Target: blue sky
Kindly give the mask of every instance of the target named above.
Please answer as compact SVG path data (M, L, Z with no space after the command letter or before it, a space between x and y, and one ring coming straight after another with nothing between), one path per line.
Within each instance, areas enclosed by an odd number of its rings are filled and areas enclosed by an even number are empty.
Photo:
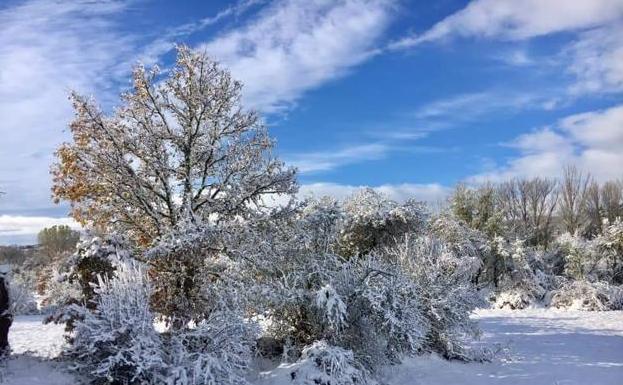
M275 152L287 162L300 168L301 193L330 194L341 198L359 186L370 185L399 200L412 195L424 200L440 200L457 181L475 182L521 176L556 176L564 165L572 163L602 179L623 177L623 0L442 0L433 2L389 0L178 1L152 0L0 0L0 189L6 193L0 200L0 243L28 242L43 225L68 222L65 206L51 203L48 170L54 148L68 137L65 128L72 115L66 96L70 88L96 96L106 109L114 106L120 91L128 85L130 66L140 61L148 65L171 66L174 43L183 43L206 51L245 83L244 99L248 106L261 110L278 144Z

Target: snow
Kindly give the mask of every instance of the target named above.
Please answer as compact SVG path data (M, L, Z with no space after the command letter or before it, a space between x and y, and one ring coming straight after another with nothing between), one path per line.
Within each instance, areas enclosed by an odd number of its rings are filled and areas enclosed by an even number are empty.
M603 312L589 312L546 309L500 310L478 310L473 317L479 320L483 333L482 342L508 347L509 351L493 362L484 364L474 363L449 362L434 356L410 359L399 367L390 369L387 377L390 384L463 385L525 384L536 385L623 385L623 311Z
M1 364L0 373L0 383L10 385L74 385L79 382L64 370L63 364L50 360L59 355L63 342L63 326L55 325L42 325L44 316L17 316L10 330L9 339L11 346L12 354L9 360Z
M386 369L386 383L396 385L494 385L498 384L561 385L623 385L623 311L589 312L546 309L504 310L478 310L473 317L479 321L483 330L482 342L507 347L508 351L490 363L466 363L444 360L436 356L418 357L406 360L404 364ZM61 363L49 360L57 356L63 343L62 327L55 325L41 325L42 316L21 316L16 318L10 334L13 355L2 370L4 374L4 384L17 385L73 385L77 383L76 379L64 371ZM287 384L286 371L278 369L263 374L258 382L265 385Z

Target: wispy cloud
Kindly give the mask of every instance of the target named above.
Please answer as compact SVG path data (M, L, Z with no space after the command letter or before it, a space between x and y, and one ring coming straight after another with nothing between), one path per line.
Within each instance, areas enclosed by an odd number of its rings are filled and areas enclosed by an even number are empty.
M423 43L454 37L479 37L509 40L521 40L566 31L577 31L610 23L619 20L623 15L623 2L616 0L576 0L572 1L562 0L474 0L461 10L447 17L422 34L408 36L393 43L391 47L395 49L403 49Z
M67 92L71 88L90 93L98 90L103 99L117 91L109 74L114 73L119 60L133 55L131 37L117 32L115 20L117 15L125 10L128 2L114 0L97 2L78 0L58 2L36 0L23 2L0 10L0 107L2 138L0 142L0 189L7 193L0 200L0 211L41 209L51 206L48 169L54 149L66 137L62 132L72 114L71 107L67 100Z
M580 95L585 93L614 92L623 92L623 21L583 33L579 38L565 49L563 55L569 60L568 72L575 76L577 80L570 88L571 94Z
M567 90L573 97L588 92L595 93L623 91L623 29L623 2L619 0L551 0L547 1L531 0L473 0L464 8L440 21L422 33L408 36L393 42L388 47L395 50L411 48L421 44L451 39L457 37L470 38L481 38L515 42L563 32L571 32L577 34L577 39L563 48L560 55L554 60L541 60L537 63L528 56L525 51L515 49L505 53L497 58L516 67L535 64L551 66L553 62L575 78Z
M303 174L331 170L343 166L364 161L377 160L385 157L392 149L391 145L384 143L370 143L368 144L354 145L327 151L302 153L291 155L286 155L285 159L287 163L297 167L299 172Z
M556 102L553 97L544 92L539 93L497 90L486 90L486 91L454 95L425 104L416 108L411 114L417 126L432 131L440 129L452 128L462 123L485 119L489 116L500 113L513 114L528 110L551 109Z
M376 54L378 42L389 24L393 0L355 0L323 1L287 0L275 2L260 12L258 16L244 26L227 32L204 44L202 48L229 67L234 75L245 83L245 97L248 103L265 111L277 111L291 105L305 92L347 73L350 69Z

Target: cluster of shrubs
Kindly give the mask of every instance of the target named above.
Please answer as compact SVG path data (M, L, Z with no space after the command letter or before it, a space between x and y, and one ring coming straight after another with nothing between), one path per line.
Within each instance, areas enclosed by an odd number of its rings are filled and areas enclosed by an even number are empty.
M283 366L287 381L298 384L360 384L373 381L380 367L400 363L403 357L432 352L449 359L481 359L483 353L470 350L469 341L478 336L478 328L468 315L484 302L472 282L481 262L471 247L453 242L436 216L431 216L419 202L397 204L371 190L364 190L342 203L329 199L309 200L249 219L215 223L188 222L145 250L121 251L120 242L97 238L79 247L63 282L79 293L53 317L71 324L67 354L79 372L96 384L244 384L253 358L261 357Z
M488 184L474 188L459 186L450 199L448 214L457 222L452 233L455 239L463 239L467 245L477 245L475 252L482 263L473 281L488 297L493 306L498 308L519 309L535 306L589 310L621 310L623 306L620 299L623 281L623 184L609 181L601 186L581 177L574 169L566 169L562 181L539 179L518 179L496 185Z

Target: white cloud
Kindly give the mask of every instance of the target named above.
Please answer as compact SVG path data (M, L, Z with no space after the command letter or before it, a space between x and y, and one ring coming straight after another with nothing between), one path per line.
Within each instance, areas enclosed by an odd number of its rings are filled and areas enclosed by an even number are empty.
M336 150L329 151L302 153L291 156L286 156L286 163L296 167L300 173L311 173L321 171L327 171L338 167L363 161L382 159L393 149L390 145L382 143L371 143L369 144L355 145Z
M242 80L245 85L245 99L250 104L265 111L275 111L286 107L297 100L304 92L342 75L354 66L361 63L376 53L376 45L389 23L391 4L390 0L351 0L329 1L284 0L276 2L260 12L258 17L243 27L232 30L203 45L207 52L228 66L235 77Z
M67 136L62 133L72 115L71 106L66 98L70 87L84 92L102 91L97 95L104 99L111 94L111 73L116 73L119 60L133 55L131 38L116 32L114 17L125 9L126 2L112 0L96 2L88 0L78 0L58 2L33 0L0 9L0 113L2 117L0 147L0 190L7 192L0 200L0 211L30 210L50 207L50 179L48 171L54 149Z
M579 39L566 48L565 54L570 62L568 71L578 79L572 86L570 90L573 94L580 95L587 92L611 92L623 91L623 21L612 25L582 33Z
M459 37L469 37L516 41L563 32L571 32L579 34L579 38L562 49L562 56L553 61L577 79L569 88L571 95L580 95L587 92L616 92L623 91L623 1L617 0L474 0L461 10L445 18L423 33L406 37L390 44L390 49L404 49L424 43ZM503 61L514 66L536 64L524 51L515 50L498 57ZM552 60L539 59L539 65L552 66Z
M44 228L56 225L66 225L76 229L80 229L80 227L76 222L69 218L36 217L34 216L20 216L0 215L0 243L10 244L19 243L35 243L38 232Z
M579 168L591 173L598 180L623 178L623 169L619 166L623 165L623 104L604 110L572 115L558 121L556 125L538 130L518 137L510 145L519 151L519 155L509 161L503 166L472 177L473 181L492 180L502 180L512 177L526 177L539 176L552 177L559 176L563 167L568 164L574 164Z
M470 37L470 36L511 40L517 40L535 37L565 31L575 31L595 27L618 20L623 16L623 2L618 0L474 0L461 10L447 17L422 34L408 37L394 43L392 48L405 48L425 42L438 40L455 36Z
M377 191L384 194L394 200L399 202L403 202L410 198L431 203L436 203L445 200L450 193L451 189L445 186L436 183L428 184L414 184L410 183L396 184L386 184L377 186L349 185L334 183L313 183L302 185L299 191L299 197L313 196L317 197L326 196L330 196L339 199L343 199L351 195L358 190L367 187L371 187Z
M412 114L419 126L433 128L445 128L459 122L472 121L496 113L514 113L531 109L548 109L552 100L546 93L536 94L524 92L495 90L489 90L480 92L460 94L433 101L419 107Z

